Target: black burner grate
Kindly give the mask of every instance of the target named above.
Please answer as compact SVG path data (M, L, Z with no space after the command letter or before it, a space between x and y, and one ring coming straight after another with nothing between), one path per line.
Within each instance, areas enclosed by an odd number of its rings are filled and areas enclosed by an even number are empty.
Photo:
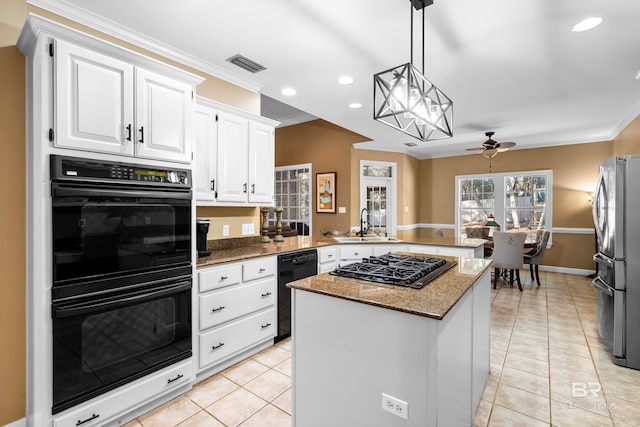
M380 283L410 287L420 289L458 263L454 261L448 261L438 258L393 254L381 255L383 256L365 258L360 262L339 267L330 274Z

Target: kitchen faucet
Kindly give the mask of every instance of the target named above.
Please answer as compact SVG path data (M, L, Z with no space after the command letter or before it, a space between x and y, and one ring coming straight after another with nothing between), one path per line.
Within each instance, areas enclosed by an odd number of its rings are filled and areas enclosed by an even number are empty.
M366 211L367 215L367 219L369 215L369 212L367 208L363 208L361 212L360 221L360 236L363 237L364 237L364 224L367 223L367 228L368 226L368 220L363 220L363 215Z

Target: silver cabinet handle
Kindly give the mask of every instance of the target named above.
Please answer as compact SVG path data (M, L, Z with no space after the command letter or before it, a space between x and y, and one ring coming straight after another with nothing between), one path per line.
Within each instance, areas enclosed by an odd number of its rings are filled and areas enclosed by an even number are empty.
M226 344L222 342L221 341L218 345L214 345L212 346L212 350L214 350L220 348Z
M221 282L226 280L229 278L226 276L221 276L220 279Z
M214 308L213 307L212 312L216 312L221 310L227 307L224 306L221 306L217 308Z
M262 293L261 295L262 297L266 297L272 295L272 293L270 292L265 292L267 293Z
M262 329L269 328L267 327L271 326L271 323L267 323L267 324L261 326Z
M266 269L264 268L260 268L259 271L259 273L262 273L266 271Z

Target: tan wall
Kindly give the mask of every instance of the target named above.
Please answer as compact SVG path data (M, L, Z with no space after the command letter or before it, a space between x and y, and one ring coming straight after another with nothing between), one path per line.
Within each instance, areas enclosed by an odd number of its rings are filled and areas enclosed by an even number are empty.
M3 349L0 353L0 376L4 379L0 388L0 426L25 417L26 409L26 276L26 235L25 206L26 202L25 117L25 59L15 46L27 12L26 2L22 0L3 0L0 15L0 139L2 143L2 156L0 156L0 168L3 172L4 182L0 189L0 235L4 241L0 248L0 334L3 344Z
M621 156L640 153L640 116L638 116L624 129L620 133L614 140L613 147L613 151L612 155Z
M0 47L0 124L0 141L2 141L2 156L0 156L0 168L5 179L0 188L1 211L0 232L3 242L0 246L0 269L2 277L0 281L0 333L3 343L3 349L0 353L0 370L3 381L0 390L0 426L24 417L26 386L25 375L26 347L25 302L26 232L25 209L26 203L25 160L25 59L15 46Z
M492 171L499 173L513 171L542 170L551 169L553 173L553 227L584 228L593 228L593 223L589 198L597 182L598 165L612 155L612 142L601 142L535 149L515 150L500 154L492 160ZM453 224L455 220L455 176L461 175L489 173L489 160L479 155L468 155L448 158L423 160L420 165L420 189L421 189L419 222ZM554 233L553 246L545 255L543 263L548 265L587 269L595 268L592 259L595 248L593 234L575 235Z
M352 175L350 159L351 145L356 142L361 142L365 140L362 136L322 120L315 120L307 123L276 129L276 149L275 156L276 166L281 166L308 163L312 163L313 181L313 190L312 215L313 233L318 236L321 231L336 230L348 231L350 224L351 209L357 209L357 202L353 202L351 192ZM336 172L336 207L347 207L345 214L316 213L316 201L315 174L325 172Z

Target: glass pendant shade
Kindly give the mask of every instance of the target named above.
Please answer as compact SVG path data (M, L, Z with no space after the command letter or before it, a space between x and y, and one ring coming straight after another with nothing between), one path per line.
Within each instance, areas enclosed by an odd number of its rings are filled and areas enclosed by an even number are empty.
M374 119L397 129L422 141L442 139L452 137L452 101L434 85L410 62L374 75Z

